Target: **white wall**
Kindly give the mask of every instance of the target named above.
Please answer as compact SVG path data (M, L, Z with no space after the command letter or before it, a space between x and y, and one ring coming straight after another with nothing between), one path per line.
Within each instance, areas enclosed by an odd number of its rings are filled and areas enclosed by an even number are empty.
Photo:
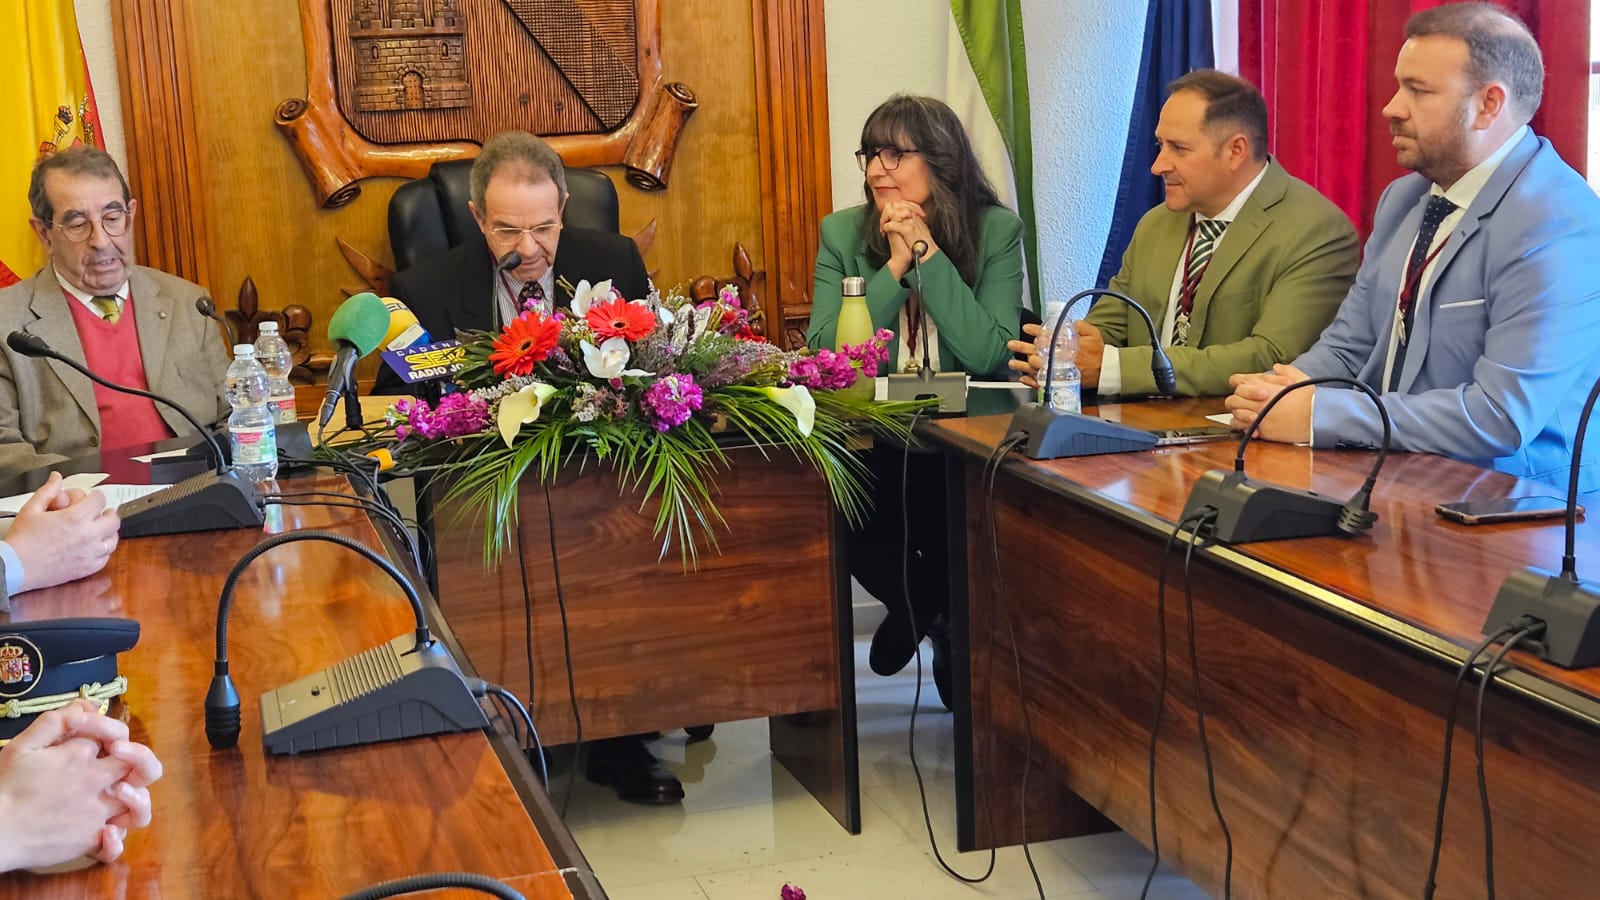
M107 150L126 171L127 167L126 147L120 98L120 87L116 65L115 46L110 5L111 0L74 0L81 40L89 69Z
M1137 74L1146 0L1022 0L1033 130L1035 200L1043 297L1062 297L1093 284L1110 221ZM830 134L834 209L862 203L861 176L851 155L857 147L861 127L870 111L895 91L943 96L950 13L947 0L836 0L826 5Z

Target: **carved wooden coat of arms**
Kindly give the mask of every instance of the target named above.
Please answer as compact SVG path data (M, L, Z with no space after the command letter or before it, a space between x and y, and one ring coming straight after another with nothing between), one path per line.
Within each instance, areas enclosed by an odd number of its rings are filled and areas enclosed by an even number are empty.
M499 131L521 129L545 136L570 166L625 165L630 183L646 191L665 188L678 134L697 104L693 92L680 83L662 83L659 43L659 0L299 0L308 64L308 97L286 100L277 107L276 122L292 142L324 207L343 206L359 194L359 180L374 176L422 177L434 161L475 156L482 141Z

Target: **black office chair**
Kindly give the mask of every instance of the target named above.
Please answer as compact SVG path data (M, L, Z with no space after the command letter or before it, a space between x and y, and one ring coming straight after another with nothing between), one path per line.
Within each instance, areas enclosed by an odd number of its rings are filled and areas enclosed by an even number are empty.
M388 207L388 229L396 270L403 270L421 261L443 253L479 230L469 208L471 158L434 163L427 176L408 182L395 192ZM618 198L613 181L603 173L594 169L570 168L565 171L569 196L563 217L567 226L619 232Z

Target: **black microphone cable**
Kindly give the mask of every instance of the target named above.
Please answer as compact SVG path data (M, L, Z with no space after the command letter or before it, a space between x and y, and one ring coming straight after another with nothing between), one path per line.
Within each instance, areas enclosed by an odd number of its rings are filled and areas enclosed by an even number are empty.
M1424 900L1431 900L1436 890L1436 878L1441 851L1444 822L1450 778L1453 741L1461 688L1468 673L1472 671L1477 659L1494 643L1525 626L1521 620L1502 626L1476 646L1466 658L1458 671L1445 719L1445 733L1443 749L1443 762L1434 834L1430 856L1430 863L1424 889Z
M940 851L934 831L923 778L916 756L915 733L923 686L923 673L921 641L918 637L914 647L915 677L913 700L907 738L909 758L917 786L926 831L935 860L950 876L964 883L974 884L986 881L993 873L997 857L995 849L991 848L987 868L981 876L968 876L956 871L945 859ZM917 624L909 583L910 528L909 521L908 475L912 438L908 437L903 446L902 460L900 510L902 524L901 597L913 637L922 634ZM913 433L925 410L919 408L914 411L907 430Z
M380 517L393 528L404 542L419 573L423 571L420 550L413 531L415 523L402 517L391 507L367 498L333 491L308 490L284 493L276 492L262 494L261 499L264 504L286 506L313 506L334 509L351 509L364 511Z
M548 796L549 788L548 769L544 759L543 746L532 718L526 706L511 692L502 686L476 678L465 680L474 697L491 697L504 708L513 738L522 744L516 728L516 723L520 720L527 730L532 747L538 758L538 774ZM514 711L516 715L510 715Z
M576 696L569 623L560 573L552 493L547 480L543 486L546 502L547 522L552 571L561 623L564 662L567 681L570 709L574 722L574 743L573 768L562 803L561 816L565 818L575 786L583 747L582 721ZM519 531L519 561L521 550L521 540ZM530 664L530 680L532 676L532 668ZM526 568L524 564L523 569L525 578Z
M424 891L430 891L448 888L458 888L474 890L505 900L526 900L523 895L497 879L475 873L457 872L416 875L384 882L347 895L341 900L376 900Z
M1163 549L1158 566L1158 579L1156 599L1158 688L1148 747L1147 784L1150 817L1152 862L1141 888L1140 900L1146 899L1161 860L1159 841L1156 788L1156 762L1158 741L1168 687L1168 673L1165 610L1165 593L1168 559L1180 533L1188 526L1198 527L1198 523L1207 517L1209 513L1201 512L1182 519L1175 524Z
M1207 736L1201 678L1196 643L1196 631L1192 587L1192 557L1198 541L1218 514L1213 510L1201 516L1192 528L1184 559L1184 593L1188 644L1198 735L1205 767L1209 799L1216 819L1223 834L1225 848L1224 899L1231 898L1231 874L1233 858L1233 841L1217 796L1213 761Z
M1484 668L1477 694L1475 728L1475 751L1478 787L1483 821L1486 900L1495 900L1492 819L1485 773L1483 743L1483 714L1486 692L1504 656L1522 641L1542 635L1546 626L1544 622L1536 620L1527 621L1519 620L1520 629L1502 645Z

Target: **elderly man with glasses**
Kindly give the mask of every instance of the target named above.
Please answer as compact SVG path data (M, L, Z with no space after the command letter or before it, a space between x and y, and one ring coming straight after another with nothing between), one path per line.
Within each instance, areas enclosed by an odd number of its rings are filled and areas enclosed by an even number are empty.
M562 285L611 280L613 288L628 300L643 300L652 289L642 258L631 240L615 233L563 226L562 217L568 197L564 167L560 156L540 138L525 132L503 132L487 140L470 173L469 206L481 232L441 255L419 262L394 276L392 287L436 341L452 338L458 330L497 330L532 303L548 311L566 305L571 299ZM405 393L404 383L386 366L380 369L376 390L386 393Z
M131 224L138 209L122 173L110 155L93 147L78 147L42 157L34 167L29 192L32 227L48 254L48 263L33 277L0 291L0 338L16 330L36 335L63 355L79 361L109 381L167 396L205 422L223 420L230 410L221 390L229 356L218 329L196 311L195 301L207 291L180 278L134 264ZM62 364L27 357L0 346L0 478L102 450L136 446L193 432L180 415L153 402L101 388Z

